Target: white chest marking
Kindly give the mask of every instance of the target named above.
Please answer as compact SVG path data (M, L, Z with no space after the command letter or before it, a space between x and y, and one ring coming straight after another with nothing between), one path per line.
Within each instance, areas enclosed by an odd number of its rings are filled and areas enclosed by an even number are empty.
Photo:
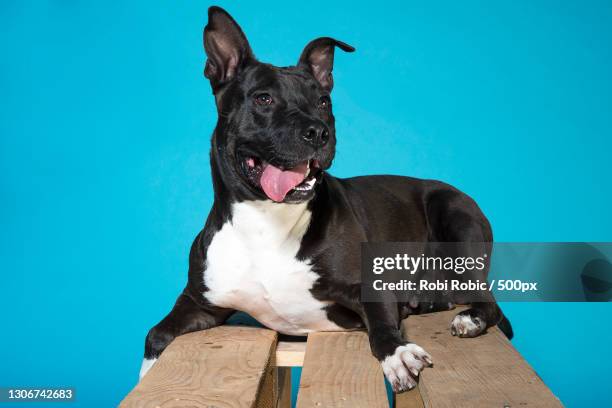
M296 255L299 250L301 241L310 223L311 214L306 204L281 204L268 201L253 201L232 204L232 221L225 224L214 236L208 248L204 281L209 290L205 295L213 304L246 312L268 327L283 333L293 335L303 335L313 331L334 331L343 329L327 319L327 315L323 309L327 304L314 298L310 291L318 276L311 268L310 262L297 260Z

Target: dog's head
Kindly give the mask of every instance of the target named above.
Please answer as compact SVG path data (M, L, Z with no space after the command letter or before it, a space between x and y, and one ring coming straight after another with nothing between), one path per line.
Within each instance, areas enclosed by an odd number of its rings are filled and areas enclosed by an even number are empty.
M204 46L207 56L205 75L210 81L215 96L218 113L218 121L213 138L212 148L213 172L216 166L222 168L217 176L227 188L238 191L243 199L268 199L278 202L297 203L312 198L317 183L321 180L322 172L330 166L335 154L335 128L330 95L333 85L332 71L335 47L351 53L355 48L328 37L315 39L304 48L296 66L278 67L257 61L243 32L230 15L221 8L210 7L209 20L204 32ZM220 188L216 180L214 188Z

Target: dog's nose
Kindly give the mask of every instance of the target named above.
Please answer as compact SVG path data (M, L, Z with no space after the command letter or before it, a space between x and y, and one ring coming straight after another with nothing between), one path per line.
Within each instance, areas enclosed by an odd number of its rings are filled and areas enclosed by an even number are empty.
M304 140L310 144L314 147L321 147L326 145L329 139L329 132L326 126L321 125L319 126L312 126L308 127L306 131L303 135Z

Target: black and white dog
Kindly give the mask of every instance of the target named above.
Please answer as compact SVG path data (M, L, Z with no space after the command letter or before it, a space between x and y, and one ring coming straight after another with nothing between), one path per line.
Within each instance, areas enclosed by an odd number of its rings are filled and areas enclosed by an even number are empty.
M217 7L211 7L204 33L204 45L207 56L205 75L210 81L218 110L218 121L213 135L210 157L215 195L213 205L204 228L195 239L190 252L188 282L171 312L147 334L141 378L174 338L182 334L221 325L236 311L246 312L271 329L290 335L303 335L315 331L334 331L364 328L368 331L372 353L382 364L384 373L396 392L414 388L420 371L432 363L430 355L421 347L402 337L399 328L401 320L416 310L418 305L399 302L363 303L360 299L360 242L404 241L491 242L492 234L488 221L471 198L450 186L440 182L393 176L374 176L340 179L326 173L335 155L336 137L330 95L333 85L332 71L335 47L347 52L354 51L353 47L331 38L317 38L305 47L296 66L278 67L257 61L241 29L228 13ZM495 302L482 302L457 315L451 323L451 333L463 337L472 337L501 322L509 329L509 325Z

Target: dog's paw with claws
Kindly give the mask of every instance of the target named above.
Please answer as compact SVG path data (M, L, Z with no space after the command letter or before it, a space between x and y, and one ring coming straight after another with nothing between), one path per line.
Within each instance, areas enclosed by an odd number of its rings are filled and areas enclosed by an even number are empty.
M398 393L412 389L417 385L418 377L421 371L426 367L432 365L432 360L430 355L421 347L412 343L397 347L392 355L387 356L382 362L383 371L394 392Z
M450 330L452 335L455 336L467 338L475 337L484 332L486 328L486 324L484 320L477 316L473 316L469 314L464 313L460 313L452 320Z

